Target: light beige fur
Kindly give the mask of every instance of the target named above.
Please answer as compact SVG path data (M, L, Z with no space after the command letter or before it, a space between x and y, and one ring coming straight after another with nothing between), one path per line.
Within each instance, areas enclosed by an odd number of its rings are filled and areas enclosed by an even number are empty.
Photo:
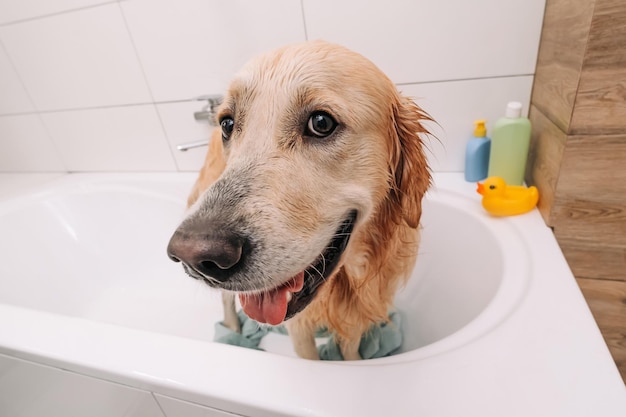
M279 285L312 262L327 245L347 209L358 209L358 219L348 245L334 274L322 285L313 301L301 312L286 323L297 353L303 358L318 358L313 337L314 330L325 325L335 334L345 359L359 359L359 340L373 323L385 322L396 292L409 276L416 258L422 197L431 183L421 136L427 133L421 122L430 119L413 101L400 95L392 82L372 63L360 55L337 45L317 41L288 46L266 54L250 62L234 78L218 112L218 120L227 116L235 119L235 131L229 141L223 142L219 127L213 133L205 162L188 200L193 214L201 211L215 182L220 180L227 184L246 182L250 193L236 210L249 218L258 233L267 234L267 255L259 263L259 276L268 288ZM317 110L328 112L340 125L332 137L321 139L303 136L309 114ZM232 293L225 292L225 320L231 328L238 330Z

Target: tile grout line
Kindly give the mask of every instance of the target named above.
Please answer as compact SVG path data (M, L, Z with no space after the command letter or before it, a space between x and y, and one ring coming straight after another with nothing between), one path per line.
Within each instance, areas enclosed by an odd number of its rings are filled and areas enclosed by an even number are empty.
M36 110L32 112L20 112L0 114L0 117L25 115L32 114L42 114L66 112L76 111L120 108L138 106L183 103L196 101L194 97L187 99L178 99L158 101L146 102L127 103L82 107L64 108L44 110ZM531 76L535 74L516 74L514 75L508 75L488 77L482 77L455 79L427 81L409 82L393 83L398 87L403 87L415 85L423 85L443 83L474 81L497 79L515 78ZM153 95L150 89L149 89L151 96Z
M95 4L82 7L68 9L36 16L0 23L0 27L6 27L38 20L45 19L50 17L54 17L65 14L70 13L77 12L89 9L100 7L114 3L118 3L122 0L112 0L110 1L104 1L100 3Z
M529 73L527 74L520 74L498 75L491 76L473 77L461 78L453 79L431 80L425 81L405 82L393 83L397 86L424 85L429 84L445 83L460 82L473 81L490 80L497 79L518 78L532 76L534 76L534 73Z
M63 155L56 141L55 141L43 119L42 114L39 110L37 104L28 89L10 54L4 44L4 43L0 37L0 48L4 53L22 88L35 112L23 113L29 115L35 115L44 131L48 141L50 142L55 153L63 168L67 173L68 167L67 161L63 157Z
M168 135L160 113L158 110L153 91L148 80L147 74L140 56L136 43L129 26L128 22L122 6L118 1L118 7L122 20L135 55L135 57L142 73L143 79L151 99L151 107L155 113L162 131L164 140L177 172L181 170L173 150L170 140L171 139Z
M303 27L305 40L308 41L309 39L308 29L307 26L306 21L306 17L304 5L304 0L300 0L300 6L302 18Z
M0 114L0 117L11 116L15 116L37 114L45 114L69 112L81 111L98 110L131 107L164 104L172 104L196 101L193 99L181 99L179 100L168 100L157 102L146 102L126 103L105 105L101 105L81 107L75 107L44 110L38 110L31 112L17 112Z

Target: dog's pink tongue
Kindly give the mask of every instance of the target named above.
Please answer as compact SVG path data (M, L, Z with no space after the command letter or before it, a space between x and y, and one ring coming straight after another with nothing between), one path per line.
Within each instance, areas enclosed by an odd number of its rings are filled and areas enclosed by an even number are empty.
M239 297L244 312L251 318L259 322L273 325L277 325L284 321L287 312L288 296L288 292L298 292L303 288L304 282L304 272L300 272L286 283L275 289L256 294L240 294Z

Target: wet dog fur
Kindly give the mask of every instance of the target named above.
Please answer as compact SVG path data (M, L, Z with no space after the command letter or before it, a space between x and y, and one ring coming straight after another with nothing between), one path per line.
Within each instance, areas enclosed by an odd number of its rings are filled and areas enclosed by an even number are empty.
M226 326L239 330L234 301L236 294L255 294L285 285L304 271L304 281L312 279L309 271L352 213L356 214L345 248L306 306L285 322L296 352L302 358L319 359L313 335L320 326L329 328L338 342L345 360L361 359L358 350L362 334L373 324L386 321L396 293L409 277L415 262L418 247L422 197L431 183L422 138L428 133L421 123L432 119L411 100L401 95L388 77L363 56L337 45L316 41L292 45L267 53L249 62L233 79L217 114L221 128L214 129L204 165L189 197L189 213L172 238L169 249L172 259L182 261L188 273L223 291ZM216 279L200 265L201 253L221 244L217 272L235 270Z

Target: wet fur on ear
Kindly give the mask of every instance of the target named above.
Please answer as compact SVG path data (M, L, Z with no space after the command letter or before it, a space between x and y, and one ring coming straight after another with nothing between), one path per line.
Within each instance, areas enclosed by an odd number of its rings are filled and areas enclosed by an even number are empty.
M392 122L389 134L392 142L389 163L393 183L390 197L393 203L398 203L395 207L401 207L402 211L401 215L409 227L416 228L419 224L421 213L421 204L422 198L431 183L431 175L428 167L421 135L430 134L422 124L421 121L433 121L431 117L415 104L413 100L399 95L397 100L392 105Z

